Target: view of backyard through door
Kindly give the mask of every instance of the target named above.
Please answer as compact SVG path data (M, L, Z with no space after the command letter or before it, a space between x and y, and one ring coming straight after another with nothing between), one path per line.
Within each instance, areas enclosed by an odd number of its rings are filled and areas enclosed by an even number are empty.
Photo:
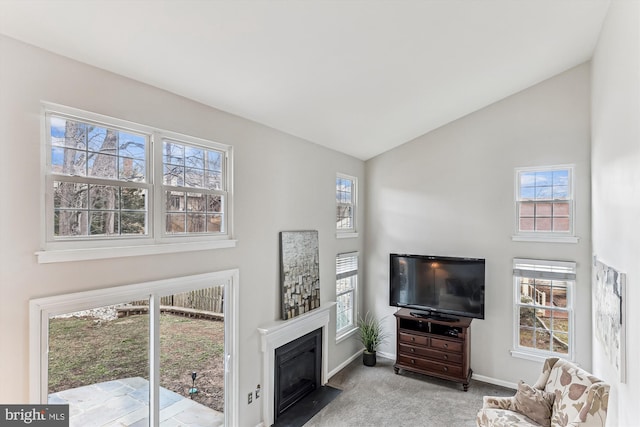
M92 415L95 425L117 421L126 423L148 418L150 352L150 332L149 300L139 300L54 316L49 320L48 394L50 403L70 403L71 425L75 414L83 414L92 409L103 418L100 422ZM200 410L192 404L197 403L220 413L224 413L224 336L223 293L224 285L160 297L159 341L160 357L160 393L161 421L179 410L184 412ZM188 398L190 406L179 403ZM90 401L97 396L104 401ZM173 404L173 411L166 411Z

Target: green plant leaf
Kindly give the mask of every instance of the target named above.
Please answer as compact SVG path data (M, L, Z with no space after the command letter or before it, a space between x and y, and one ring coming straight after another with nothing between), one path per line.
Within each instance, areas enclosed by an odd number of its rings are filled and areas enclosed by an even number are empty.
M359 332L359 338L367 352L375 352L378 346L385 340L387 336L382 327L381 322L368 312L364 315L364 318L360 317L358 324Z

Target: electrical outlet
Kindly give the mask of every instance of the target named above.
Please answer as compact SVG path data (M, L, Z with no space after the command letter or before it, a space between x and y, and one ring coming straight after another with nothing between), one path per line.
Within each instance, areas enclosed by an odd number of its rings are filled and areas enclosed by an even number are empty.
M249 392L251 393L248 393L248 404L251 404L253 399L253 393Z

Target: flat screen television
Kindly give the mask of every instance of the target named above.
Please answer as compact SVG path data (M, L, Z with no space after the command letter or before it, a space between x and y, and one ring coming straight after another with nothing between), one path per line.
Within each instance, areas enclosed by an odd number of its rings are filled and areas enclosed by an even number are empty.
M478 258L463 258L421 255L390 254L390 305L418 310L411 315L442 320L456 321L455 316L484 319L485 260Z

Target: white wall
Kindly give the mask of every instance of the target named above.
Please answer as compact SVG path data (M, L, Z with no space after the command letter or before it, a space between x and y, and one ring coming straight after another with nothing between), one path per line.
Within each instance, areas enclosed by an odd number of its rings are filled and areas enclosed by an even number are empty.
M361 238L336 240L335 235L335 174L339 172L359 177L364 191L364 162L235 116L202 105L149 86L31 47L0 36L0 117L2 130L0 168L3 190L0 223L0 403L24 403L28 401L28 300L32 298L234 268L240 268L239 361L239 395L246 396L261 380L261 356L257 326L279 318L279 269L278 232L284 230L319 229L322 302L335 301L335 257L337 252L363 250ZM40 247L40 194L41 101L49 101L164 129L233 145L235 152L235 228L237 248L164 255L39 265L34 254ZM361 347L353 339L336 345L333 333L329 338L329 371L334 369ZM263 398L248 406L245 399L240 398L240 426L255 426L261 421ZM329 329L335 331L335 312Z
M388 256L392 252L486 258L486 319L472 322L471 366L475 374L512 383L519 380L534 381L541 370L541 364L511 357L513 323L512 258L517 257L577 261L577 289L575 301L576 338L575 343L577 361L589 369L591 362L590 258L589 65L585 64L570 70L368 161L366 165L367 192L367 290L365 297L367 308L382 316L389 315L385 323L390 332L394 330L393 308L388 306ZM575 164L576 228L580 241L575 244L513 242L511 238L514 230L514 167ZM395 333L380 351L395 354Z
M593 253L618 270L627 273L627 354L628 360L626 385L620 382L597 337L593 334L593 372L612 385L607 426L638 426L637 404L640 400L640 368L635 360L640 351L640 337L638 333L640 314L637 307L640 302L640 193L640 1L612 1L593 60L592 95L592 199L593 203L592 222Z

